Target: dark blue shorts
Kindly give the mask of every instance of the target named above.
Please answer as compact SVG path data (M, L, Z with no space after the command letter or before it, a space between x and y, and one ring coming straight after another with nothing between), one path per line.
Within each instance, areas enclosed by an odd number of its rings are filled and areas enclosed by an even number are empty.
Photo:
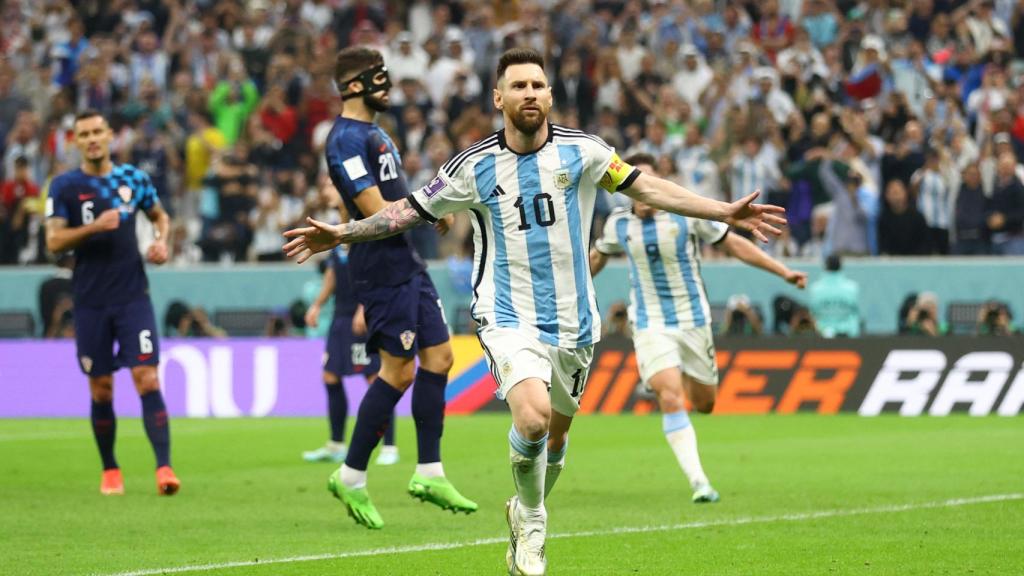
M352 332L352 316L337 316L333 319L327 340L323 363L324 370L338 376L347 376L356 374L371 375L376 374L380 368L379 355L366 352L366 336L355 336Z
M99 308L76 306L73 312L78 360L83 373L89 376L102 376L110 374L123 367L146 365L156 366L159 362L159 343L156 320L152 304L147 297L129 303ZM115 342L118 347L115 354Z
M369 352L385 351L394 356L407 357L415 356L421 348L427 348L447 342L449 338L448 328L439 296L428 274L424 271L402 284L395 286L375 286L358 290L358 299L364 306L364 313L367 325L367 348Z

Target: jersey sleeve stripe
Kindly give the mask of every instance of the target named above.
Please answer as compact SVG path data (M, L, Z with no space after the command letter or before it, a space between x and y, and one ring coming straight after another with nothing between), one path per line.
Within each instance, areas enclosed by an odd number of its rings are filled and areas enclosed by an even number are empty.
M424 220L431 224L435 223L439 220L432 215L416 200L414 195L409 195L407 198L410 204L420 216Z
M450 168L444 168L445 173L454 178L463 165L468 161L475 157L485 154L491 153L495 148L499 148L500 145L496 139L488 144L475 149L469 154L458 159L451 164Z
M631 187L632 185L640 175L640 171L634 167L633 171L629 174L626 178L616 189L617 193L627 189Z
M577 137L586 138L594 142L599 144L606 149L610 151L614 149L611 147L597 136L578 130L572 129L557 125L553 125L553 128L555 135L563 137L570 137L568 138Z
M725 230L720 237L710 244L714 245L718 245L723 242L730 232L730 229L726 228Z
M454 175L459 165L467 158L482 148L497 143L497 133L492 135L470 146L461 152L457 154L442 166L442 170L449 175Z

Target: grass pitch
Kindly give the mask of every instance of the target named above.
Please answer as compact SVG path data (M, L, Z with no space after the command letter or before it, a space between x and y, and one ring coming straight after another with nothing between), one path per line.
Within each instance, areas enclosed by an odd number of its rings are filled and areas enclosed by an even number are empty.
M1024 426L1019 418L875 418L803 416L694 417L705 467L724 501L700 507L689 502L690 492L661 434L659 416L585 416L576 421L565 472L549 502L549 575L820 574L1024 574ZM324 488L333 465L302 463L299 452L322 443L328 426L319 419L172 420L173 457L183 490L172 498L156 496L152 457L138 418L119 420L118 457L126 478L126 496L99 496L99 461L86 420L0 420L0 575L216 574L221 575L460 575L503 574L506 531L502 505L513 489L507 459L508 414L448 418L444 444L445 470L461 491L481 504L478 514L455 516L409 498L404 491L416 460L412 421L398 422L402 462L393 467L370 467L370 489L387 526L374 533L354 524Z

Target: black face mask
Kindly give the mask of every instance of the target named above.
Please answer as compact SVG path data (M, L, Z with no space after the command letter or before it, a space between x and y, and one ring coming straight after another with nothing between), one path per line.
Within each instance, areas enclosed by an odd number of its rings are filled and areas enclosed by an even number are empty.
M381 103L368 97L378 92L387 91L392 87L387 68L382 62L368 69L349 79L339 83L339 91L343 91L343 88L353 81L358 81L363 85L363 89L357 92L352 92L342 95L342 100L347 100L353 98L362 96L369 107L376 109ZM379 75L383 76L382 80L378 82L376 80Z

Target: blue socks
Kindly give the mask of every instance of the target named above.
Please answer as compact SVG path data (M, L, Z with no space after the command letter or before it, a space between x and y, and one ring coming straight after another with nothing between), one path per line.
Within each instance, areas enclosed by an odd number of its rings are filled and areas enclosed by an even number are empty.
M687 412L684 410L679 412L663 414L663 432L667 434L690 427L691 423Z
M360 405L354 430L345 462L346 467L356 470L365 471L368 465L369 457L393 419L394 408L400 399L403 393L390 385L378 376L370 386Z
M447 382L447 375L434 373L421 368L417 371L412 394L412 414L416 425L418 453L418 463L423 464L441 462L440 446L443 429L443 424L445 405L445 389Z
M100 403L92 400L91 407L91 421L93 432L100 454L104 470L117 469L118 465L114 455L114 447L116 435L116 419L113 409L112 402Z
M158 468L170 465L170 441L168 415L160 389L141 395L144 427L155 454Z
M346 427L346 422L348 407L347 397L343 382L339 382L335 384L325 384L328 400L328 416L330 427L330 437L332 442L340 443L344 442Z

